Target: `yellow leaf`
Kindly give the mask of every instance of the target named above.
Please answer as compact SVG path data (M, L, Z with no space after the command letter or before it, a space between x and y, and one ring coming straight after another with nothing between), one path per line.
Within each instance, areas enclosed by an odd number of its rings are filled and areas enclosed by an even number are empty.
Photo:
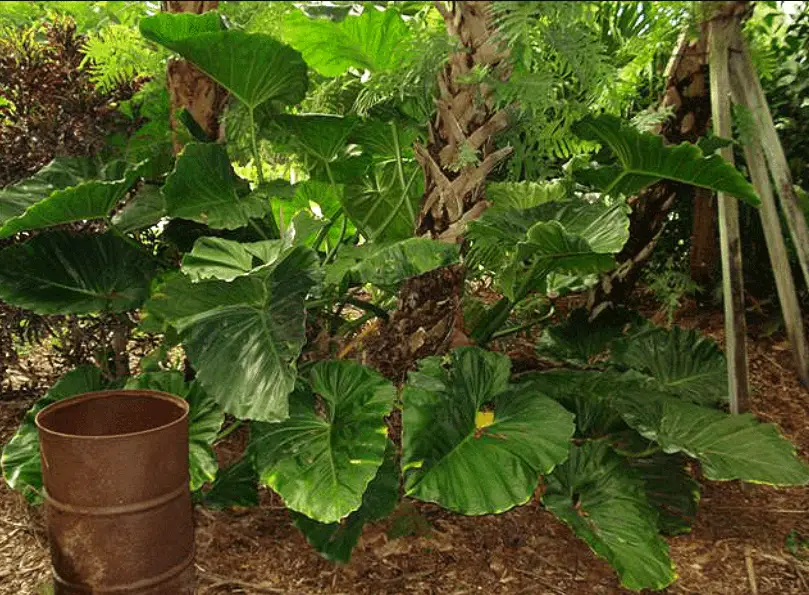
M495 415L493 411L477 411L475 418L475 423L476 429L484 428L493 424Z

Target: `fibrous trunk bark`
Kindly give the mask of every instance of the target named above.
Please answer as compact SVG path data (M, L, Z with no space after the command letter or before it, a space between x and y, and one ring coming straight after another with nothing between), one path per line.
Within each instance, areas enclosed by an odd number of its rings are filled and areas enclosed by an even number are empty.
M506 111L496 109L494 91L486 84L464 82L474 72L484 70L503 81L509 74L508 52L495 40L490 1L452 2L448 8L443 2L435 3L444 18L448 33L459 41L460 47L451 57L438 76L439 97L436 102L436 114L428 129L428 142L426 146L416 145L416 155L425 175L425 192L416 233L449 242L455 242L462 236L466 223L485 209L485 180L488 174L510 154L511 148L495 150L494 137L509 125Z
M692 196L695 201L700 201L697 215L708 218L699 222L700 227L716 230L716 218L713 198L707 201L705 196L686 185L662 180L628 201L632 208L629 239L617 258L618 264L615 270L603 276L598 285L590 292L589 305L594 312L614 303L620 303L634 288L640 276L643 264L648 260L663 229L666 220L677 198ZM673 108L673 116L661 125L659 131L667 144L696 141L706 134L710 123L711 111L707 73L706 44L703 35L696 41L689 41L685 34L680 39L666 71L667 88L660 105ZM709 260L716 257L706 247L702 255L706 260L705 268L713 266ZM710 239L713 245L715 234Z
M703 288L708 288L715 272L718 252L716 218L716 204L713 194L710 190L702 188L694 188L692 232L690 242L690 278Z
M227 91L192 64L179 58L173 58L168 61L167 72L167 83L171 105L171 124L173 132L173 146L176 154L184 148L177 128L183 125L177 119L178 112L185 108L209 138L218 139L222 136L221 117L227 98ZM219 0L182 1L177 0L162 1L162 11L173 13L188 13L199 14L218 8Z
M483 69L500 80L507 80L509 73L508 51L496 41L491 2L487 1L435 2L450 35L458 40L459 46L439 74L435 116L428 128L428 143L414 147L425 176L425 192L415 233L449 243L460 242L468 222L480 216L488 205L485 199L485 179L510 153L510 148L496 149L493 138L508 126L507 112L497 109L493 89L486 84L467 82L470 75ZM469 342L464 332L461 304L465 274L463 267L455 266L434 271L407 281L400 290L398 307L389 320L365 346L366 361L393 379L400 380L417 360Z

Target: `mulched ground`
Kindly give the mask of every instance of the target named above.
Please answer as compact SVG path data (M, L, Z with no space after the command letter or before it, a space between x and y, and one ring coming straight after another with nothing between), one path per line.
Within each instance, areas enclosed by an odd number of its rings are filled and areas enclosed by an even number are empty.
M584 595L625 593L607 564L594 556L567 528L534 503L498 516L471 518L453 515L431 505L406 502L396 514L420 522L423 535L392 538L386 534L397 521L392 518L367 528L349 566L335 566L316 555L293 526L276 495L265 493L261 507L240 512L196 510L199 593L382 594L463 594L467 593ZM760 594L809 594L809 562L797 559L785 549L785 538L793 528L809 537L809 488L777 490L760 486L742 486L735 483L704 483L702 504L693 533L668 540L681 578L665 593L703 595L747 593ZM753 390L753 410L762 418L778 424L809 460L809 393L796 382L790 354L782 335L762 336L765 324L751 323L748 350ZM0 488L0 594L36 594L48 578L48 557L40 513L25 506L4 484ZM677 316L679 325L701 329L721 343L723 339L721 312L698 308L692 302ZM0 400L0 443L7 441L32 399L29 395L4 394ZM226 458L238 445L238 432L220 454Z

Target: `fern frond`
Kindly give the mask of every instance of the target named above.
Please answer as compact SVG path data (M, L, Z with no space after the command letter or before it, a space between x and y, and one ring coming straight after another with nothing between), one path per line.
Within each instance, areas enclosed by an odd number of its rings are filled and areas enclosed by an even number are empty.
M631 123L635 128L641 132L651 132L674 116L674 106L660 106L659 108L646 110L637 114L632 118Z
M113 24L87 36L83 49L85 56L80 66L88 68L93 84L103 93L107 93L119 86L139 78L156 74L162 67L164 53L148 46L136 28L120 24Z

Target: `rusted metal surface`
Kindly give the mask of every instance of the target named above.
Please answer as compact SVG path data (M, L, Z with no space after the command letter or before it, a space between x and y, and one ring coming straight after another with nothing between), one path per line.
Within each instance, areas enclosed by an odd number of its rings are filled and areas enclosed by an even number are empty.
M161 392L117 390L85 394L53 404L37 414L44 486L46 494L46 512L56 595L123 593L128 594L192 594L194 589L193 563L194 545L192 509L188 473L188 405L184 400Z

